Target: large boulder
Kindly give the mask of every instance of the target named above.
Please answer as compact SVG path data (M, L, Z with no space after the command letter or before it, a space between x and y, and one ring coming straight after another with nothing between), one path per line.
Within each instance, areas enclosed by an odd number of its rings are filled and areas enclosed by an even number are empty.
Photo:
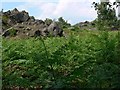
M45 27L45 28L41 30L41 35L44 36L48 36L49 34L47 27Z
M37 20L39 19L35 20L34 24L35 22L35 25L38 25L45 24L43 20Z
M18 13L20 12L16 9L18 8L14 8L12 11L8 11L10 12L16 14L14 13Z
M44 21L47 26L48 26L53 22L52 19L46 18L46 20Z
M54 21L49 25L48 30L49 34L52 36L62 36L63 32L63 31L55 21Z
M24 22L28 21L29 17L28 13L24 11L20 12L14 13L11 15L10 16L10 20L15 22L18 23Z
M1 35L5 37L10 36L10 34L9 30L7 30Z
M25 22L29 20L30 18L29 14L27 13L29 12L23 11L18 11L16 8L14 9L10 11L10 10L6 12L3 12L3 21L9 25L11 25L11 26L16 24L17 23Z

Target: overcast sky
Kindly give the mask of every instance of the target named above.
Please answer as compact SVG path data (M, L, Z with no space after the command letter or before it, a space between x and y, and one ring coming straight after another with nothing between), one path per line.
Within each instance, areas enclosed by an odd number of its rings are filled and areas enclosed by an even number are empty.
M26 10L31 16L35 16L36 19L42 19L44 20L46 18L56 19L60 17L62 17L66 20L72 24L75 24L82 21L90 21L94 20L97 16L96 12L93 7L90 6L92 6L92 2L97 2L100 0L18 0L20 1L12 0L2 0L2 9L3 7L4 11L11 10L15 8L16 8L21 11L22 10ZM111 0L109 1L113 1L115 0Z

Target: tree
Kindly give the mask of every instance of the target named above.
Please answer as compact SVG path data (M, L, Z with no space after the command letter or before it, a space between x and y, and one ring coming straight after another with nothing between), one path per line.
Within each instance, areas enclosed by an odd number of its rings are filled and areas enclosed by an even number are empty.
M98 30L107 30L117 25L114 25L117 23L115 23L117 20L115 8L113 8L113 6L109 1L109 0L106 1L108 2L104 2L98 3L93 2L93 5L95 9L96 10L98 15L97 20L97 24Z
M63 17L59 17L58 20L58 22L61 28L66 28L70 26L71 26L68 22L63 19Z

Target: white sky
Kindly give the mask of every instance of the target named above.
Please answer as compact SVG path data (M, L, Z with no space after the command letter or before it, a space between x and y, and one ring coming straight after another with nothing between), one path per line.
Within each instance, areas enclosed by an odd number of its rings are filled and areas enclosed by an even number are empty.
M3 0L1 1L5 3L10 2L17 2L13 4L14 9L16 7L20 10L24 10L28 11L31 15L35 16L35 18L42 19L49 18L56 19L62 16L64 19L73 24L83 21L87 21L86 20L90 21L94 20L97 16L96 11L90 6L92 6L92 2L99 2L99 0L18 0L20 1L12 0ZM21 4L17 4L18 3L20 2L25 2ZM109 1L113 2L116 0L111 0ZM4 6L6 8L7 6L8 5ZM16 4L18 5L16 6L15 6ZM9 9L11 9L10 7Z

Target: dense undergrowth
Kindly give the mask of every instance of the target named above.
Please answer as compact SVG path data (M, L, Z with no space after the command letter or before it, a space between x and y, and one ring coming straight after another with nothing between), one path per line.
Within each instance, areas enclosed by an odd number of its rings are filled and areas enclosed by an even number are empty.
M2 84L3 82L3 89L6 87L11 87L15 86L31 88L33 87L37 87L45 89L46 88L120 88L120 58L119 60L120 54L120 33L116 32L107 32L101 31L103 32L91 31L88 32L86 31L78 33L79 32L73 32L67 37L52 37L43 39L41 38L18 39L14 40L15 39L4 39L3 37L2 47L3 45L2 53L2 57L3 79Z

